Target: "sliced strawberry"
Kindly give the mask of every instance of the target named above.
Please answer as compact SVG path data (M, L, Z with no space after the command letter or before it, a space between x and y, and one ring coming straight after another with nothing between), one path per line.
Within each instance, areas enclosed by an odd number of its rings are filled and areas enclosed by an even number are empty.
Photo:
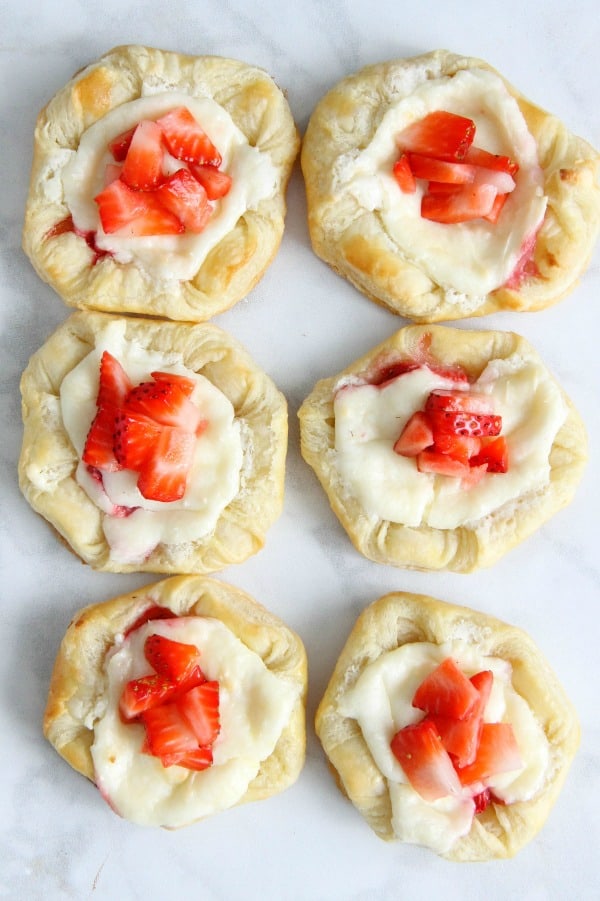
M115 137L109 144L109 149L116 162L123 162L127 155L132 138L137 126L133 126L133 127Z
M424 194L421 201L421 217L442 224L457 224L488 216L492 210L497 193L497 189L488 183L467 185L463 190L445 195L439 194Z
M445 454L465 464L469 463L472 457L478 453L481 447L481 441L478 437L458 435L451 433L441 433L438 431L435 436L435 442L432 450Z
M459 183L444 182L428 181L427 193L432 194L450 194L460 192L463 186Z
M151 453L161 431L161 426L152 419L139 413L131 413L127 410L120 410L115 417L113 432L113 448L116 459L123 468L139 472Z
M512 192L516 186L515 182L512 176L506 172L499 170L493 170L480 167L474 167L475 174L474 181L475 185L486 184L495 188L498 194L508 194Z
M506 440L503 436L500 436L482 445L480 451L473 456L470 464L475 465L487 464L487 471L491 473L504 473L508 471L509 463L508 446Z
M182 380L179 376L170 376L166 373L162 373L159 379L147 382L142 382L131 390L126 398L125 405L127 412L134 414L140 413L151 418L158 424L175 427L195 434L202 422L200 410L189 398L189 379Z
M107 234L117 234L128 237L135 237L168 234L178 234L184 231L184 225L159 202L153 193L133 190L121 179L117 179L95 197L103 230Z
M196 680L197 685L206 680L199 666L200 652L196 646L170 639L160 634L151 634L144 643L144 654L148 662L159 675L177 683L192 687L191 681Z
M416 184L415 177L412 171L407 154L402 153L393 166L393 175L401 190L405 193L415 193L416 189Z
M448 657L425 678L418 687L412 700L412 705L430 714L461 719L465 717L474 706L480 696L477 689L463 673L452 658Z
M509 194L498 194L495 199L492 208L486 216L482 217L493 224L497 222L504 207L505 203L508 198Z
M464 767L457 767L457 772L462 785L484 784L500 773L516 771L522 767L522 760L515 737L512 724L502 723L483 723L480 739L475 760L470 764Z
M435 439L437 441L439 435L451 433L455 435L477 437L494 437L500 434L502 426L502 416L496 415L447 410L443 411L428 412Z
M474 182L476 173L476 167L465 163L450 161L435 158L416 153L409 153L408 157L411 171L414 177L440 183L447 183L455 185L466 185Z
M416 458L417 468L419 472L453 477L463 479L468 478L470 471L469 464L437 451L427 449L420 452Z
M146 732L146 746L149 753L160 758L164 765L168 766L178 763L183 755L196 752L198 748L198 742L194 733L175 703L165 703L159 706L151 708L141 713L140 718L144 725Z
M179 710L183 715L191 727L200 746L212 745L220 732L219 705L219 683L215 681L206 681L192 689L178 699L177 704Z
M165 143L170 153L177 159L196 164L208 164L219 167L222 160L218 151L189 110L185 107L177 107L156 121L162 130Z
M220 169L215 165L196 165L190 162L189 167L192 174L205 189L208 199L212 201L220 199L228 194L232 185L232 178L228 173Z
M468 150L465 156L465 162L491 170L506 172L513 177L517 174L519 168L518 164L507 156L498 154L494 154L481 148L472 145Z
M416 724L406 726L395 734L391 742L391 750L398 761L412 786L426 801L434 801L446 796L460 794L460 782L447 752L444 748L433 723L426 719Z
M137 486L141 494L148 499L164 502L169 502L181 499L185 493L188 475L193 458L196 438L192 433L174 427L163 427L150 455L140 471Z
M471 677L470 682L477 689L478 697L467 715L462 719L445 716L434 716L433 720L445 748L454 760L456 765L463 767L472 763L475 759L483 725L483 716L490 694L493 682L493 675L491 671L483 671Z
M475 134L475 123L470 119L445 111L436 111L415 122L403 130L397 138L397 143L400 149L448 160L460 160L464 158L473 141Z
M115 420L118 413L118 407L105 405L99 408L88 432L82 455L82 461L90 466L95 467L103 471L110 472L119 471L122 467L114 454L113 440L115 425Z
M173 618L175 615L170 609L159 605L154 604L147 608L128 628L124 634L127 637L147 622L157 619L162 619Z
M164 152L161 127L154 122L149 120L142 120L137 126L132 137L122 168L121 177L126 184L133 189L146 191L154 188L162 181L162 167Z
M408 457L414 457L423 450L433 444L433 433L427 415L420 411L416 411L409 419L405 425L403 430L394 445L394 452L400 455Z
M199 747L192 751L178 752L173 755L163 755L162 762L165 767L175 764L196 771L201 771L211 766L213 762L213 753L211 747Z
M136 719L144 712L160 705L175 695L178 690L178 686L165 677L155 674L128 681L122 692L119 703L119 711L123 720L132 721Z
M489 396L484 394L460 390L448 389L434 389L428 396L425 408L427 412L448 411L456 411L479 414L494 414L493 402Z
M119 407L132 387L131 382L120 362L111 354L105 350L102 355L100 361L99 388L96 402L98 407L107 406Z
M162 204L181 221L186 228L195 233L201 232L209 221L212 210L205 189L195 177L186 169L182 168L173 173L156 189L155 194Z

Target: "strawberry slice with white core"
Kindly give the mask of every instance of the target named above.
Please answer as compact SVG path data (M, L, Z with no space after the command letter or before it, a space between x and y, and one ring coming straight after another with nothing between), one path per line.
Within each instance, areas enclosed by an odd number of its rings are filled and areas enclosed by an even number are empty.
M429 416L435 439L441 434L449 433L453 435L476 437L494 437L500 434L502 426L502 419L500 415L484 414L447 410L443 411L430 412Z
M493 675L491 671L483 671L471 677L470 682L478 692L478 697L468 714L462 719L445 716L436 716L432 717L434 723L445 748L454 760L456 765L463 767L472 763L475 759L483 725L483 715L490 695L493 682Z
M431 446L434 440L433 433L428 417L424 412L416 411L409 419L399 437L394 445L394 452L400 455L410 457L415 457L423 450Z
M178 763L183 755L197 751L198 747L198 742L192 729L177 707L176 703L170 702L144 711L140 716L146 732L146 741L144 749L154 756L160 758L164 766L170 766Z
M493 185L485 183L468 185L463 190L445 195L437 194L424 194L421 201L421 216L426 219L441 224L457 224L479 218L483 218L491 213L498 191Z
M137 720L144 711L158 706L173 698L179 690L178 686L166 677L154 674L128 681L122 692L119 703L119 711L123 720L127 722Z
M106 405L99 408L88 432L82 454L82 461L88 465L103 471L114 472L122 468L114 452L114 437L116 416L118 415L118 408Z
M465 163L442 160L420 154L411 153L407 156L413 176L430 181L458 185L464 185L474 183L477 172L476 167Z
M213 165L196 165L190 162L189 170L206 191L208 199L212 201L220 199L228 194L232 185L232 177L226 172Z
M193 459L196 438L193 433L177 428L164 426L159 435L140 471L137 483L138 489L145 499L167 502L179 500L185 495L188 476Z
M405 128L397 137L397 144L403 150L434 157L445 160L460 160L464 158L474 139L476 128L472 119L445 111L435 111Z
M116 459L123 468L139 472L150 453L153 445L158 439L162 427L152 419L140 413L130 413L120 409L114 420L113 437L113 448Z
M474 706L479 696L478 691L460 669L452 658L448 657L422 681L415 693L412 702L413 706L430 714L462 719L467 715Z
M424 800L432 802L449 795L459 795L461 788L460 782L449 755L443 746L433 722L425 719L416 724L406 726L395 734L391 742L391 750L398 761L411 785Z
M148 191L158 186L162 179L162 165L164 153L161 127L152 121L144 120L139 123L134 132L122 167L121 178L128 186L136 190Z
M127 237L141 237L168 234L180 234L185 230L181 221L162 205L152 192L138 191L128 187L122 179L117 179L95 197L103 230L107 234L115 234Z
M465 786L476 785L484 785L498 775L507 772L517 771L522 767L523 763L512 725L508 723L484 723L481 730L481 734L475 760L470 764L464 767L457 767L457 771L461 784Z
M118 135L109 143L109 149L115 161L120 163L124 162L137 126L133 126L133 127Z
M175 427L188 432L195 434L202 425L202 419L200 409L190 400L187 386L179 382L177 377L173 378L163 377L157 380L141 383L132 389L128 395L125 404L128 412L145 414L160 425Z
M173 759L164 756L162 760L164 766L168 766L174 764L196 771L201 771L211 766L213 762L213 753L211 747L199 747L192 751L178 752Z
M169 151L175 158L190 163L207 164L219 167L222 161L221 155L189 110L185 107L177 107L156 121L162 130L165 143Z
M425 408L427 412L446 411L457 411L478 414L494 414L493 402L489 396L484 394L466 391L449 389L434 389L428 396Z
M200 746L209 746L213 744L220 732L219 705L219 683L215 681L207 681L192 689L178 699L177 704L179 710L191 727Z
M191 396L196 386L196 382L192 379L176 373L157 371L153 371L150 375L157 382L165 381L175 383L179 388L187 397Z
M190 680L196 680L196 685L206 680L199 666L200 654L198 648L194 645L172 640L160 634L149 635L144 644L144 654L148 662L159 675L178 683L184 683L191 688L192 686Z
M479 451L472 456L471 464L475 466L485 464L489 473L504 473L508 471L509 465L509 458L508 445L504 436L499 436L481 445Z
M481 450L481 439L477 437L458 435L450 432L446 433L441 433L438 431L435 435L435 442L432 449L440 453L445 454L465 464L472 464L472 458Z
M157 188L155 193L160 202L183 223L186 229L195 233L199 233L204 229L210 218L212 209L209 203L206 191L197 179L186 169L182 168L173 173Z
M464 158L465 162L481 167L488 170L494 170L504 172L514 177L517 173L519 169L519 165L507 156L499 154L494 154L481 148L472 145L468 150Z

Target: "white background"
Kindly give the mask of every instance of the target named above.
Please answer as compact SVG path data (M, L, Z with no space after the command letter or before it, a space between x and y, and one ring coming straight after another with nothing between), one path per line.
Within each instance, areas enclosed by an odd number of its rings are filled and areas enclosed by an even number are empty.
M598 899L600 895L598 800L600 793L600 730L598 724L598 641L599 561L596 512L598 501L600 271L598 250L577 290L554 308L534 314L507 314L460 323L463 328L490 327L517 331L531 341L571 396L589 426L590 464L573 504L490 570L467 576L405 572L367 562L355 552L300 454L296 410L317 379L334 373L406 323L362 297L314 256L308 241L303 183L297 166L289 188L287 226L279 255L252 294L216 322L240 339L288 397L290 429L285 508L260 555L218 576L248 591L298 631L307 646L310 670L307 762L297 784L270 801L239 808L175 833L136 827L114 816L91 785L67 766L41 736L41 721L54 655L74 610L152 581L155 577L99 575L80 563L24 501L17 486L16 466L21 440L19 379L28 359L69 312L55 293L39 280L19 246L31 155L32 136L37 112L75 71L119 43L141 43L188 53L229 55L266 68L285 90L301 132L318 98L340 78L368 63L444 48L486 59L535 102L560 116L574 132L600 145L600 18L597 2L558 2L402 3L397 0L253 0L115 2L13 0L0 4L0 47L2 198L0 209L1 438L0 769L0 896L18 899L283 899L481 899ZM562 794L541 834L512 861L473 865L449 864L423 849L381 842L334 786L312 727L315 709L346 636L361 608L384 593L404 588L485 610L530 631L552 664L581 715L582 744Z

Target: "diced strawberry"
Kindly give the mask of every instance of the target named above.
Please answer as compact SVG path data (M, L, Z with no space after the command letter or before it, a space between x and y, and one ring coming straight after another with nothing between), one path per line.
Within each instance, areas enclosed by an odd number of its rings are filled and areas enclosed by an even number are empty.
M409 153L408 157L411 171L415 177L440 183L447 183L457 185L465 185L475 182L476 168L466 163L443 160L417 153Z
M151 120L142 120L135 129L123 165L121 177L126 184L133 189L146 191L156 187L162 179L162 167L164 152L161 127Z
M477 689L463 673L452 658L448 657L427 676L420 684L416 691L412 701L413 706L424 711L429 714L462 719L471 711L480 696Z
M481 148L472 145L468 150L465 157L465 162L485 168L490 170L501 171L505 172L514 177L517 173L519 169L518 164L507 156L498 154L494 154Z
M402 153L393 166L393 175L401 190L405 193L415 193L416 189L416 184L415 177L412 171L407 154Z
M109 149L116 162L123 162L127 155L132 138L137 126L133 126L133 127L115 137L109 144Z
M508 471L509 465L508 445L504 436L500 436L488 442L482 444L480 451L472 457L471 464L475 466L483 464L487 464L487 471L491 473L504 473Z
M122 468L114 453L113 441L115 421L119 408L105 405L99 408L89 430L82 454L82 461L90 466L95 467L102 471L111 472L117 471Z
M144 712L160 705L175 695L178 690L178 686L163 676L153 674L139 678L131 680L125 685L119 701L119 711L123 721L131 721L136 719Z
M211 766L213 762L213 753L211 747L199 747L192 751L178 752L173 755L163 755L162 762L165 767L175 764L196 771L201 771Z
M194 390L197 383L192 379L176 373L165 372L156 370L150 373L151 377L156 381L164 381L176 383L182 392L188 397L190 397Z
M117 234L128 237L135 237L168 234L178 234L184 231L184 225L159 202L152 192L132 190L122 179L117 179L95 197L103 230L107 234Z
M403 130L397 138L397 144L401 149L442 159L451 160L459 160L464 158L473 141L475 134L475 123L470 119L445 111L436 111L415 122Z
M181 429L164 426L161 431L149 457L145 461L139 475L137 486L141 494L148 499L164 502L179 500L184 496L189 472L193 458L196 438L194 434Z
M462 190L462 185L459 183L444 182L428 181L427 193L432 194L451 194L459 192Z
M140 413L151 418L158 424L175 427L195 434L202 422L200 409L189 399L189 378L182 381L180 376L171 377L166 373L162 373L159 379L147 382L143 382L133 388L126 398L125 405L127 412L134 414Z
M99 388L96 402L98 407L106 406L119 407L132 387L131 382L120 362L111 354L105 350L102 355L100 361Z
M493 170L480 167L473 167L475 172L474 185L486 184L494 187L499 194L508 194L513 191L516 185L512 176L506 172L499 170Z
M421 217L442 224L456 224L487 216L492 210L497 191L491 184L473 184L467 186L461 191L448 194L424 194L421 201Z
M218 165L196 165L190 162L189 167L192 174L205 189L208 199L212 201L220 199L228 194L232 185L232 178L228 173L218 168Z
M405 425L403 430L394 445L394 452L400 455L408 457L414 457L423 450L433 444L433 433L427 415L420 411L416 411L409 419Z
M447 752L444 748L433 723L426 719L416 724L406 726L395 734L391 742L391 750L401 766L412 787L427 801L434 801L446 796L460 794L460 782Z
M439 452L447 455L465 464L470 462L472 457L478 453L481 447L481 441L478 437L457 435L453 433L440 433L439 430L435 436L435 443L432 449Z
M172 618L176 615L168 608L154 604L147 608L128 628L124 634L127 637L147 622L154 620Z
M485 394L453 389L434 389L428 396L425 408L427 412L448 411L456 411L479 414L494 414L493 400Z
M475 759L483 725L483 716L489 697L493 682L493 675L491 671L483 671L471 677L470 682L477 689L478 697L467 715L462 720L447 716L436 716L432 718L445 748L452 757L457 765L463 767L473 762Z
M502 426L502 417L497 415L447 410L443 411L430 411L429 416L436 442L439 435L450 433L455 435L477 437L494 437L500 434Z
M180 220L188 230L197 233L201 232L209 220L212 210L208 200L206 191L196 178L186 169L181 168L171 175L156 189L156 195L162 204Z
M127 410L120 410L115 417L113 433L113 446L115 457L123 468L139 472L150 454L160 434L161 426L152 419L139 413L131 413Z
M487 215L483 217L485 220L495 224L498 220L508 198L509 194L498 194L495 199L491 210Z
M193 688L177 700L177 706L191 727L200 746L212 745L220 732L219 705L219 683L215 681L205 681L204 683Z
M146 742L149 753L162 759L163 765L168 766L178 763L183 755L196 752L198 748L198 742L194 733L175 703L165 703L159 706L151 708L143 712L140 716L146 731Z
M522 767L522 760L511 723L483 723L480 739L475 760L465 767L457 767L457 772L462 785L484 785L496 775L517 770Z
M480 482L487 472L487 465L485 464L474 466L470 463L469 466L468 471L461 479L461 487L466 490L470 489Z
M456 478L468 478L470 471L469 463L464 463L459 460L440 452L426 449L420 452L416 458L417 468L419 472L439 475L450 476Z
M164 116L158 119L157 123L162 130L165 143L170 153L177 159L196 164L208 164L219 167L222 160L218 151L189 110L185 107L179 107L172 110Z
M191 681L198 685L206 680L199 666L200 652L196 646L170 639L160 634L149 635L144 644L144 654L148 662L159 675L179 684L183 683L191 688Z

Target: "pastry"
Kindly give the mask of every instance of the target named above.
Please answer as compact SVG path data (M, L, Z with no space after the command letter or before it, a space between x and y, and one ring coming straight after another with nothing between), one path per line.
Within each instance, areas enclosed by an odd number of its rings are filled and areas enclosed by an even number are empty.
M553 672L530 637L519 629L478 612L419 595L396 591L381 598L364 610L347 639L316 715L316 730L342 789L380 838L421 844L454 861L481 861L512 856L536 835L549 813L562 786L579 741L578 718Z
M321 99L311 116L303 142L301 161L306 185L310 236L315 253L369 298L418 323L452 320L504 310L527 311L545 308L570 292L589 262L600 227L600 187L597 180L599 155L587 142L571 134L560 120L531 103L484 61L437 50L420 56L372 65L342 80Z
M287 444L287 404L282 394L236 341L211 323L189 324L129 318L84 311L73 313L32 358L21 379L24 434L19 466L20 488L32 507L47 519L82 559L96 569L115 572L211 572L244 560L263 546L266 532L281 512Z
M357 549L373 561L411 568L467 572L493 563L571 500L584 468L587 450L585 430L577 412L529 343L516 334L496 331L465 331L437 325L408 325L335 376L319 381L299 409L302 454L321 482L332 507Z
M214 56L196 57L139 46L117 47L78 73L50 101L38 118L22 245L41 278L49 283L71 307L121 313L135 313L186 321L204 321L225 310L247 295L272 261L282 238L285 210L285 190L300 141L284 94L263 70L237 61Z
M105 799L120 816L141 824L177 828L243 802L264 799L292 785L303 766L305 753L306 656L301 640L277 618L241 590L203 576L176 576L112 600L87 607L74 616L60 647L52 675L43 726L45 736L69 764L96 784Z

